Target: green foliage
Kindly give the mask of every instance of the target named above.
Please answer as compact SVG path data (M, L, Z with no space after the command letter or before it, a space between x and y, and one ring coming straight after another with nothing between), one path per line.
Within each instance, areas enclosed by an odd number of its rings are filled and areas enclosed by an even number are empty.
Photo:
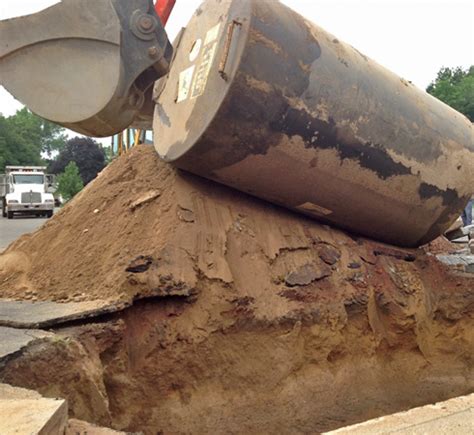
M427 92L444 102L465 115L473 122L474 120L474 65L466 70L459 67L455 68L442 68L438 73L436 79L426 88Z
M102 149L104 153L105 159L105 164L108 165L113 159L113 155L112 148L109 146L102 146Z
M79 172L79 169L75 162L71 161L66 167L64 172L58 176L58 191L63 197L65 201L68 201L74 197L77 193L81 191L84 186Z
M48 155L63 148L66 140L63 128L43 119L23 108L14 115L6 118L0 114L0 173L6 165L40 165L44 163L43 159L43 155Z
M66 141L66 144L55 159L49 166L48 170L52 173L57 174L62 173L70 162L75 162L79 170L84 186L94 179L97 175L106 165L106 156L104 151L100 144L90 138L75 137Z

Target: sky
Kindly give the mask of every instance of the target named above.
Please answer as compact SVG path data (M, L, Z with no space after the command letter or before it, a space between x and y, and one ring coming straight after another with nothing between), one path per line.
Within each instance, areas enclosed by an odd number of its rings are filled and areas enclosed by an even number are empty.
M435 78L439 69L444 66L452 67L457 66L468 67L474 64L474 1L470 0L283 0L281 1L340 39L350 44L385 67L423 89ZM0 19L4 19L37 12L60 1L54 0L0 0ZM167 26L169 36L171 41L182 26L184 27L202 0L178 0ZM22 106L0 85L0 112L7 117L13 114Z

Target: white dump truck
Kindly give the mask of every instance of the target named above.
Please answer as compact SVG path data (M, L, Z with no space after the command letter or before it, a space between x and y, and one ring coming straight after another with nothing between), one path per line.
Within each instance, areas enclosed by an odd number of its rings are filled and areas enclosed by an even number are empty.
M53 216L55 201L53 194L54 190L54 176L45 174L46 167L34 166L7 166L5 174L0 175L0 200L2 204L2 211L3 217L13 218L15 214L26 214L49 217Z

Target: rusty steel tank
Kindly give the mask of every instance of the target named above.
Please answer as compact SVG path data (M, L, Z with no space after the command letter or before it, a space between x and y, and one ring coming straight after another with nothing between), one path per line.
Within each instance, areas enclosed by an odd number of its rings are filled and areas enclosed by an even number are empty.
M401 246L415 247L428 242L443 233L460 214L474 189L474 145L471 122L461 114L382 67L355 49L276 1L248 0L208 0L197 11L175 45L174 59L168 77L155 85L154 98L156 103L154 121L155 147L162 158L180 168L362 235Z

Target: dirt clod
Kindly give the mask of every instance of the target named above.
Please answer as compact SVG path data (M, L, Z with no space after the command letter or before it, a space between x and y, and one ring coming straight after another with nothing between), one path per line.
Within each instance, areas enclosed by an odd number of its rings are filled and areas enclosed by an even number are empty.
M143 273L147 271L153 263L153 258L149 256L143 256L141 255L132 261L129 266L125 269L127 271L125 272L136 273Z
M161 192L157 191L149 191L139 197L138 199L134 200L130 206L130 210L134 211L139 207L150 202L151 202L157 198L161 195Z
M322 260L328 265L332 265L336 264L339 260L341 256L340 252L336 249L336 248L325 245L324 245L319 248L319 255Z
M331 269L324 265L319 266L314 264L306 264L296 270L289 273L285 279L285 283L290 287L297 286L302 286L307 285L315 281L325 278L331 274Z

